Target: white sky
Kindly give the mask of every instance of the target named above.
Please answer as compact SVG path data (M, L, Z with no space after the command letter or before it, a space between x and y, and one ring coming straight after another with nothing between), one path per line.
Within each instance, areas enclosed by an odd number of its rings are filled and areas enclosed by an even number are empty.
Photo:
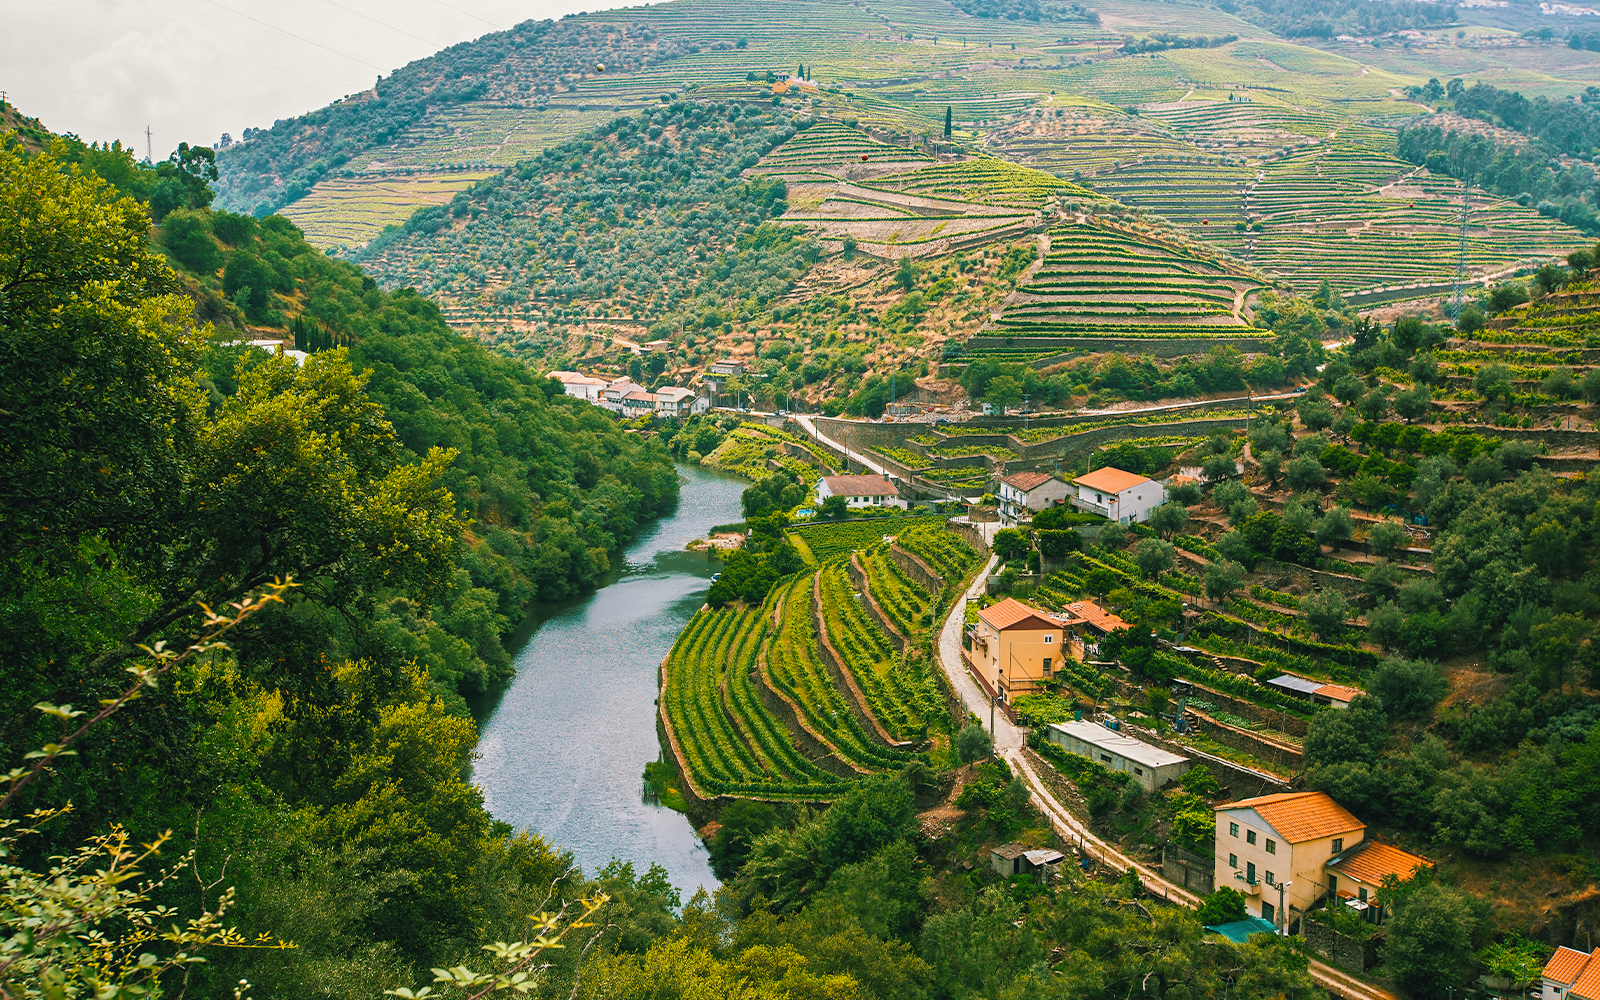
M156 158L163 159L180 141L210 145L225 131L237 138L246 127L263 127L371 86L377 76L444 47L528 20L623 4L577 0L0 0L0 87L21 112L40 118L51 130L76 133L86 141L121 139L143 155L146 125L151 127Z

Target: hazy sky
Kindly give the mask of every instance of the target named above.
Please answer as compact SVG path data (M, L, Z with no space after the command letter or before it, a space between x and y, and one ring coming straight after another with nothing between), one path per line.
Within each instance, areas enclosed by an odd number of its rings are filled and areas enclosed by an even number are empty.
M371 86L377 76L443 47L527 20L626 4L575 0L0 0L0 87L21 112L39 117L52 130L74 132L87 141L121 139L143 153L146 126L151 127L156 158L164 158L178 143L211 144L225 131L237 138L245 127L262 127Z

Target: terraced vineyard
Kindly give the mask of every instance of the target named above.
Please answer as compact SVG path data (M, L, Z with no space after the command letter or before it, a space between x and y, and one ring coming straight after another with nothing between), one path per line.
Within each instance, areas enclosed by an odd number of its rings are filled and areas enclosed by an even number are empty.
M820 569L802 572L778 583L760 609L701 609L681 633L665 664L661 708L679 764L699 795L824 801L840 795L854 776L899 769L928 751L948 753L952 725L939 672L924 646L934 632L937 597L894 562L881 538L885 526L898 531L906 546L948 580L960 580L978 564L978 554L934 517L803 527L827 558ZM869 598L900 638L890 638L868 608ZM859 571L845 561L855 551L861 559ZM856 579L866 583L858 596Z
M1189 251L1107 228L1089 225L1070 225L1051 230L1050 249L1039 270L1007 299L1000 323L1009 334L1064 336L1114 336L1136 338L1224 337L1252 333L1239 313L1245 294L1262 283Z
M825 798L842 792L844 783L805 759L781 725L755 698L748 679L764 634L761 612L726 609L719 611L701 610L681 633L668 658L662 705L683 760L696 785L706 794L790 798Z
M877 547L886 535L904 535L912 531L930 528L942 534L949 534L943 529L944 516L935 515L889 518L879 518L835 524L818 523L802 525L792 529L793 533L800 536L820 563L847 558L852 551Z

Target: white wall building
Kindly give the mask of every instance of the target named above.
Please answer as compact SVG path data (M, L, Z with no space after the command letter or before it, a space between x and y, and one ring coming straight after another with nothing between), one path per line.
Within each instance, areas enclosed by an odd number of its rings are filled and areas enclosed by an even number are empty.
M1142 476L1107 466L1076 478L1073 484L1077 495L1069 497L1073 506L1082 511L1094 513L1125 523L1142 522L1148 520L1151 511L1166 501L1165 488L1159 483Z
M676 387L659 388L655 393L655 412L658 417L667 418L681 418L689 415L691 406L695 398L695 394L687 389Z
M551 371L547 377L556 379L562 383L566 395L593 403L598 402L600 395L609 383L604 379L583 375L577 371Z
M1000 517L1003 523L1014 524L1029 517L1035 512L1067 499L1072 490L1065 482L1048 473L1031 471L1008 476L1001 480L998 496Z
M841 476L823 477L817 486L818 504L833 496L844 497L847 507L854 508L881 507L907 508L907 502L899 498L897 485L890 477L877 475L849 475Z
M1108 769L1129 774L1148 792L1154 792L1170 781L1177 781L1189 768L1191 760L1106 728L1097 722L1079 721L1050 724L1045 737L1068 751L1095 761Z

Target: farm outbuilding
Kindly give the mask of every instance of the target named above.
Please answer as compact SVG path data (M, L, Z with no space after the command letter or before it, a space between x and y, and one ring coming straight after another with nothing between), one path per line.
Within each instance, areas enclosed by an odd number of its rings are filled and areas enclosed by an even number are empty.
M1097 723L1081 721L1050 724L1046 734L1049 740L1066 750L1094 761L1111 770L1129 773L1147 792L1154 792L1168 782L1177 780L1190 767L1189 759L1113 731Z

